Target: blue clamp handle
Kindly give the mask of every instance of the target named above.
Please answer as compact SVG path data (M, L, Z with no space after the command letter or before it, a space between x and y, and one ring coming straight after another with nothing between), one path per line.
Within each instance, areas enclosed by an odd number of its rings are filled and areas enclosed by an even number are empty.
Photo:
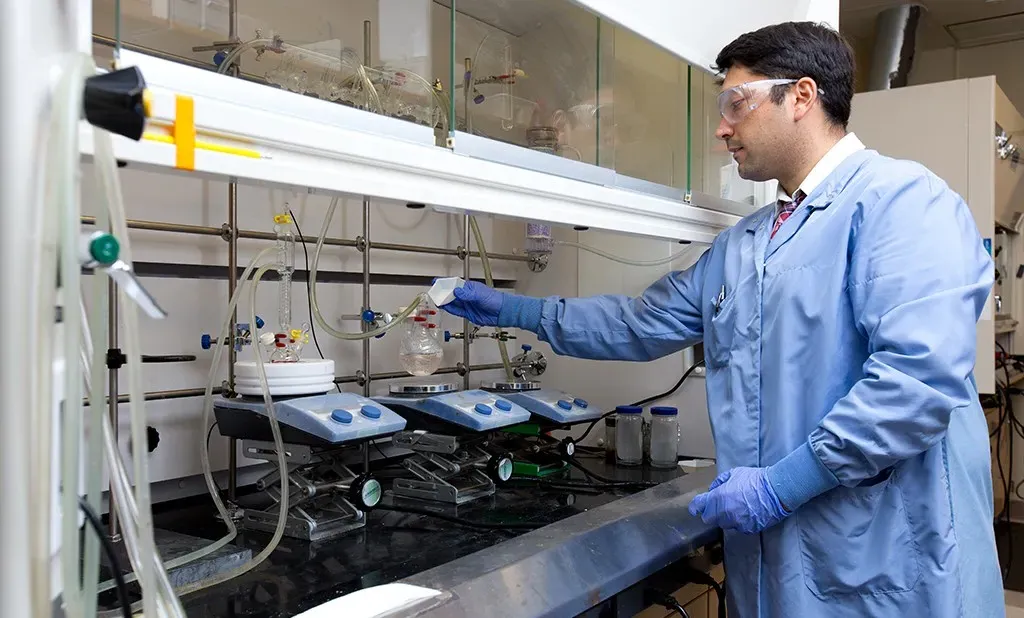
M363 311L361 315L362 320L367 323L374 323L376 320L376 313L372 310L368 309Z
M215 65L219 67L224 61L228 55L226 51L221 50L216 52L213 57L213 61Z
M532 345L528 344L522 344L521 348L523 352L530 352L532 349Z
M209 350L212 346L212 338L210 334L203 334L201 337L201 347L205 350Z
M451 339L451 332L445 329L444 334L444 342L448 343Z
M261 329L264 327L265 323L263 319L259 316L256 316L255 321L257 329Z

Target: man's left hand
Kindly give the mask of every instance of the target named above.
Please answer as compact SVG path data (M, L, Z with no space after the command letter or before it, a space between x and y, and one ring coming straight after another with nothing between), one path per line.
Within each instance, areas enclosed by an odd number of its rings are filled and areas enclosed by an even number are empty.
M688 507L691 515L700 516L705 523L716 525L725 530L737 530L746 534L755 534L782 521L790 514L782 505L768 479L766 468L739 467L719 475L711 485L708 492L695 496Z

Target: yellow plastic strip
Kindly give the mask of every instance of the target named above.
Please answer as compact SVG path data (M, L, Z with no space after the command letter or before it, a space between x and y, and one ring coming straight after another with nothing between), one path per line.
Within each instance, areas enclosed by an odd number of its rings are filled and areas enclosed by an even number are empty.
M263 156L257 151L249 149L240 148L196 140L195 145L196 150L203 150L250 158L260 159ZM150 141L174 145L176 140L170 135L148 132L143 135L143 139Z
M173 129L173 137L176 148L176 168L190 171L195 169L196 132L194 114L194 101L191 97L183 95L175 95L175 121Z

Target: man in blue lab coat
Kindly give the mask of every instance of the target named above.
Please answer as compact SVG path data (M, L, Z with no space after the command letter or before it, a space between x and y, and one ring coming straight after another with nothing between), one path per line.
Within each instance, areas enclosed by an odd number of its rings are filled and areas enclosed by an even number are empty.
M846 130L854 88L851 50L836 32L812 23L786 23L744 35L723 49L716 62L723 76L717 137L725 141L744 179L780 181L779 199L720 234L693 267L662 277L637 298L610 296L577 299L521 297L469 282L444 309L480 324L522 328L535 332L559 354L594 359L647 361L703 341L707 368L707 395L720 475L707 492L694 498L689 512L724 528L730 616L741 618L992 617L1005 615L995 546L988 433L973 377L977 323L993 282L993 265L965 202L920 164L890 159L867 149Z

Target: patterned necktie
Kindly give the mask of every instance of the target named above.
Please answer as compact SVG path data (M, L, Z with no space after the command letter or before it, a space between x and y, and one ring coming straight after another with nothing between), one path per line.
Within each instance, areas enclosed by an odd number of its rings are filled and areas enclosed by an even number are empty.
M785 202L780 200L777 205L776 219L771 234L772 239L782 225L792 214L799 206L802 201L806 196L802 191L798 190L794 195L793 201Z

